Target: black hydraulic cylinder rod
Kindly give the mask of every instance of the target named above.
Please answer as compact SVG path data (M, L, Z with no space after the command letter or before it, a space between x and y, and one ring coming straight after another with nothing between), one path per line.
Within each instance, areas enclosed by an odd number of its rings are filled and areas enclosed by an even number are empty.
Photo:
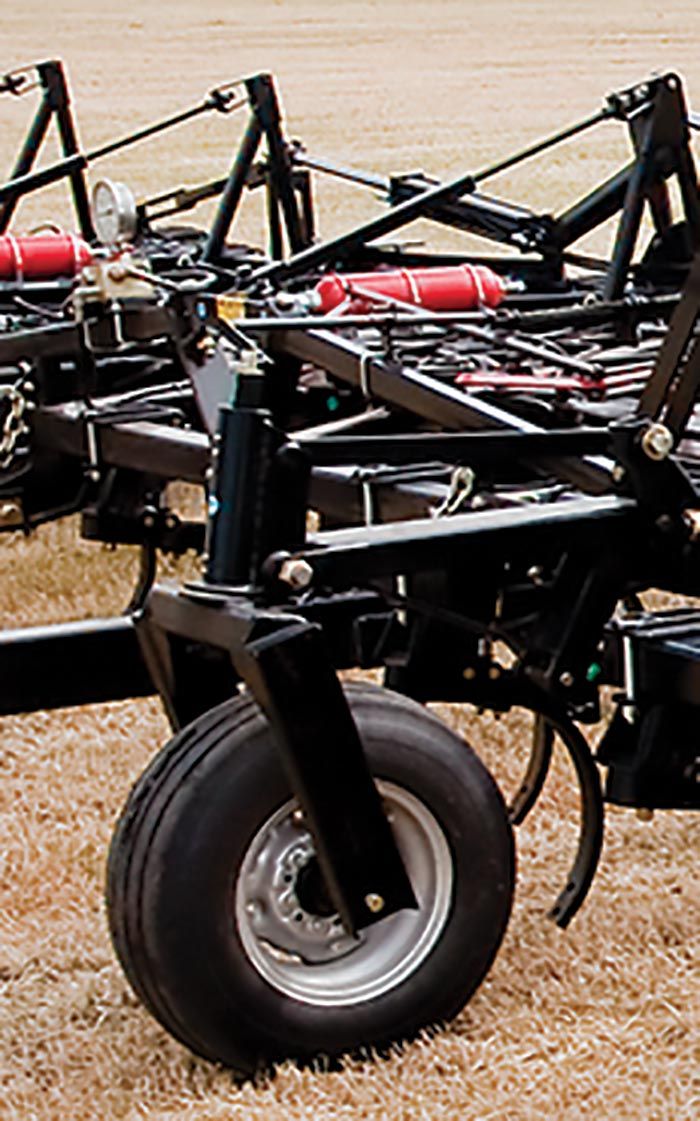
M335 258L357 245L370 241L404 226L422 214L429 203L440 201L453 195L458 195L473 188L474 178L470 173L425 191L416 197L399 204L371 221L331 240L301 251L286 262L275 262L262 267L253 274L254 279L277 276L292 276L314 269L319 265Z
M183 186L146 199L140 205L150 220L161 219L192 209L200 203L221 194L228 181L228 177L222 177L196 187L187 187Z
M468 197L457 200L447 200L427 207L425 218L506 244L515 244L521 249L541 250L547 244L546 240L540 240L547 221L535 214L474 191ZM390 194L390 202L395 203L407 197L413 197L426 189L430 182L418 176L393 179Z
M201 257L202 262L213 262L219 258L234 215L241 198L249 171L257 152L262 136L262 128L257 116L252 116L248 124L225 187Z
M513 242L515 234L522 232L524 223L538 219L534 213L490 197L472 193L468 202L438 204L428 209L426 217L471 232L479 232L507 243ZM349 168L317 156L311 156L305 152L294 153L294 164L319 171L336 178L378 191L387 196L393 204L423 193L429 187L437 184L421 175L400 176L389 178L354 168Z

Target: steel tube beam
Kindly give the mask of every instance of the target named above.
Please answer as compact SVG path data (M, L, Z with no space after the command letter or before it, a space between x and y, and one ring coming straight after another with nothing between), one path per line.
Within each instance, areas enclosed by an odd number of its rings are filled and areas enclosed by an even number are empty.
M428 376L370 357L353 342L319 331L283 333L273 341L275 348L319 366L341 380L369 391L369 395L417 415L448 430L491 428L533 433L544 430L499 408ZM552 462L540 462L537 467L556 471L557 475L592 493L601 493L610 489L610 471L607 464L590 459L571 459L563 457Z

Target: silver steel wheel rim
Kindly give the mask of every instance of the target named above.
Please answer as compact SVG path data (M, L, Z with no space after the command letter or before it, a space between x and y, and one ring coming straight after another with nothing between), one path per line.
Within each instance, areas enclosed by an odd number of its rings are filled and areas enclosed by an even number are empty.
M257 973L282 994L308 1004L323 1006L347 1006L376 998L402 984L427 958L443 930L450 911L453 889L452 858L443 830L430 810L412 793L392 783L379 780L378 785L419 905L416 911L402 911L362 931L356 940L347 936L337 916L312 914L304 910L295 891L298 874L313 854L313 841L292 799L279 808L258 831L245 854L235 888L235 920L244 951Z

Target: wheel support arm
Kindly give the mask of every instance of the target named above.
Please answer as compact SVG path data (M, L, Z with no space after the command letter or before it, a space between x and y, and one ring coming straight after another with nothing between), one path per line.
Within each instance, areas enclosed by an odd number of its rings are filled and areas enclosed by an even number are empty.
M347 929L353 933L403 908L414 908L418 905L365 758L363 747L336 673L330 663L321 627L303 622L248 644L242 667L248 685L270 722L285 766L314 836L318 858L330 894Z

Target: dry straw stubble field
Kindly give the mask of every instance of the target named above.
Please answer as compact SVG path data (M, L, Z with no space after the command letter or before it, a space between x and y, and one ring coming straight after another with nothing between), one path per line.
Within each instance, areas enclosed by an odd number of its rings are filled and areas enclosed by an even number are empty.
M169 732L156 702L146 701L2 720L0 742L0 1117L19 1121L153 1118L182 1121L372 1118L471 1121L577 1118L690 1121L700 1115L700 1014L698 1006L698 823L691 815L665 814L648 826L629 814L611 813L602 868L586 909L564 935L542 918L571 856L575 803L571 775L558 765L533 818L519 833L520 880L515 910L502 951L487 981L453 1026L383 1061L354 1061L332 1074L300 1071L290 1063L260 1085L236 1086L229 1075L194 1059L160 1030L134 1000L110 950L102 904L104 859L113 823L130 785ZM30 0L3 11L3 67L51 55L66 59L84 142L88 145L195 101L217 81L266 68L279 77L291 134L303 136L311 150L386 172L420 167L442 176L479 165L593 109L604 93L663 67L679 69L700 104L700 11L694 3L572 3L387 0L282 0L257 3L185 0L105 6L78 0L51 5ZM123 607L136 564L129 549L111 553L78 542L72 523L43 530L30 540L0 539L0 624L10 626L103 614ZM199 127L151 150L137 148L103 171L125 177L141 192L158 189L169 172L177 182L201 182L228 164L231 138L227 128ZM610 131L534 169L527 166L503 188L539 206L555 206L602 176L623 149ZM517 782L528 728L517 716L499 723L446 709L507 785ZM368 211L369 200L333 189L322 197L323 228L330 232ZM2 103L1 165L9 168L21 121L21 106ZM56 190L21 215L27 224L60 213L62 194Z

